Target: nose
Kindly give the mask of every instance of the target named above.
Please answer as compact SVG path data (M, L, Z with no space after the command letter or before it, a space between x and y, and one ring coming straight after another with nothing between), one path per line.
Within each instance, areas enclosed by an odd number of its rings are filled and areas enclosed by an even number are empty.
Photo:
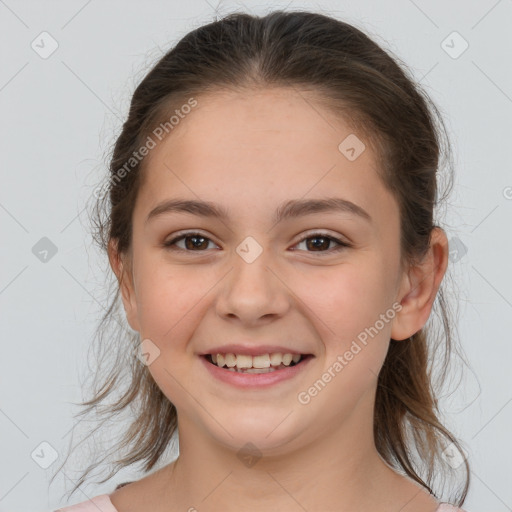
M216 310L218 315L225 319L236 321L247 326L254 326L275 320L286 314L290 307L290 294L286 285L263 251L263 252L255 261L247 262L235 252L233 256L233 270L226 276L216 302Z

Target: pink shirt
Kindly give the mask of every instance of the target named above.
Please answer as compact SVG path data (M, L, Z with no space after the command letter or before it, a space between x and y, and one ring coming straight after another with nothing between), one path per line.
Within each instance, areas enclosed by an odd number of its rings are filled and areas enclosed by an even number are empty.
M53 512L119 512L113 505L107 493L102 495L99 495L89 500L67 507L61 508ZM441 503L435 512L467 512L461 509L446 503Z

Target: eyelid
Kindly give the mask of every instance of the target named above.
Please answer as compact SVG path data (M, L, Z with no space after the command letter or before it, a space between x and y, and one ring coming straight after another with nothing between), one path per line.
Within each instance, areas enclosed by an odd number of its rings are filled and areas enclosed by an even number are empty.
M342 237L338 235L334 235L326 231L319 229L313 229L304 233L298 241L294 243L293 247L294 247L304 241L315 236L328 238L338 244L335 248L329 249L325 251L299 251L297 252L316 253L328 255L348 248L352 248L353 244ZM200 236L217 245L210 235L192 230L185 230L174 233L170 240L163 242L163 248L185 252L196 252L200 253L206 251L195 251L178 248L173 248L173 245L187 237L196 236Z
M310 238L319 237L323 237L335 242L337 245L336 247L329 249L325 251L297 251L299 252L303 252L307 254L313 254L318 253L318 254L327 256L341 251L345 249L352 248L353 244L347 241L338 235L334 235L317 229L305 233L294 245L295 246Z
M347 238L342 236L342 235L330 233L329 231L318 228L319 229L314 229L306 231L301 237L297 243L298 243L316 235L322 236L336 240L347 245L351 245Z
M166 248L171 248L177 242L187 237L196 236L200 236L217 245L219 245L214 241L212 236L208 234L203 233L197 230L196 231L192 230L182 230L184 231L179 231L173 234L169 240L163 242L162 245ZM200 251L189 251L179 248L176 249L185 252L202 252Z

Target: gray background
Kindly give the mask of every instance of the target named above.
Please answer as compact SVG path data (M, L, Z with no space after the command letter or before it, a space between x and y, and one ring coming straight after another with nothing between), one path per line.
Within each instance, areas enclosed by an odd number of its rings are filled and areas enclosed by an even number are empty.
M0 0L0 28L1 48L0 85L2 178L0 192L0 216L3 242L0 287L2 337L0 417L0 511L49 510L63 504L59 496L70 487L72 472L59 473L51 488L47 486L55 465L43 470L30 455L37 450L48 453L47 442L56 450L60 461L68 447L70 433L75 426L73 402L82 400L81 381L87 374L86 353L103 306L105 262L91 245L84 208L104 167L104 158L126 115L131 93L152 62L189 30L213 19L216 8L220 15L241 7L255 13L266 13L269 4L222 2L211 0L127 2L98 0L57 2ZM472 466L472 488L465 509L473 511L512 511L511 458L512 389L510 376L512 299L511 257L512 177L510 160L512 105L512 0L446 1L399 0L392 2L339 1L272 3L272 7L303 8L331 14L354 24L406 62L443 112L450 133L456 159L457 180L443 224L456 249L450 264L459 283L460 337L471 369L444 404L446 425L465 443ZM126 470L104 485L89 485L72 497L74 502L111 490L116 483L137 475ZM44 60L32 47L46 30L59 45L55 52ZM58 250L43 262L35 253L46 236ZM466 40L470 47L459 55ZM45 39L45 50L51 48L49 39Z

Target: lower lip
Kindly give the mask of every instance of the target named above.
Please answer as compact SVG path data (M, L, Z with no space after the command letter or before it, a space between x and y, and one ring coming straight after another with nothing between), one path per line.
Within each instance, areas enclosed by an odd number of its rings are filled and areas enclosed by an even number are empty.
M200 356L201 360L213 377L229 384L242 388L257 388L268 387L278 383L292 378L302 372L309 364L314 356L308 355L297 364L293 366L271 372L257 374L233 372L219 367L209 362L205 356Z

